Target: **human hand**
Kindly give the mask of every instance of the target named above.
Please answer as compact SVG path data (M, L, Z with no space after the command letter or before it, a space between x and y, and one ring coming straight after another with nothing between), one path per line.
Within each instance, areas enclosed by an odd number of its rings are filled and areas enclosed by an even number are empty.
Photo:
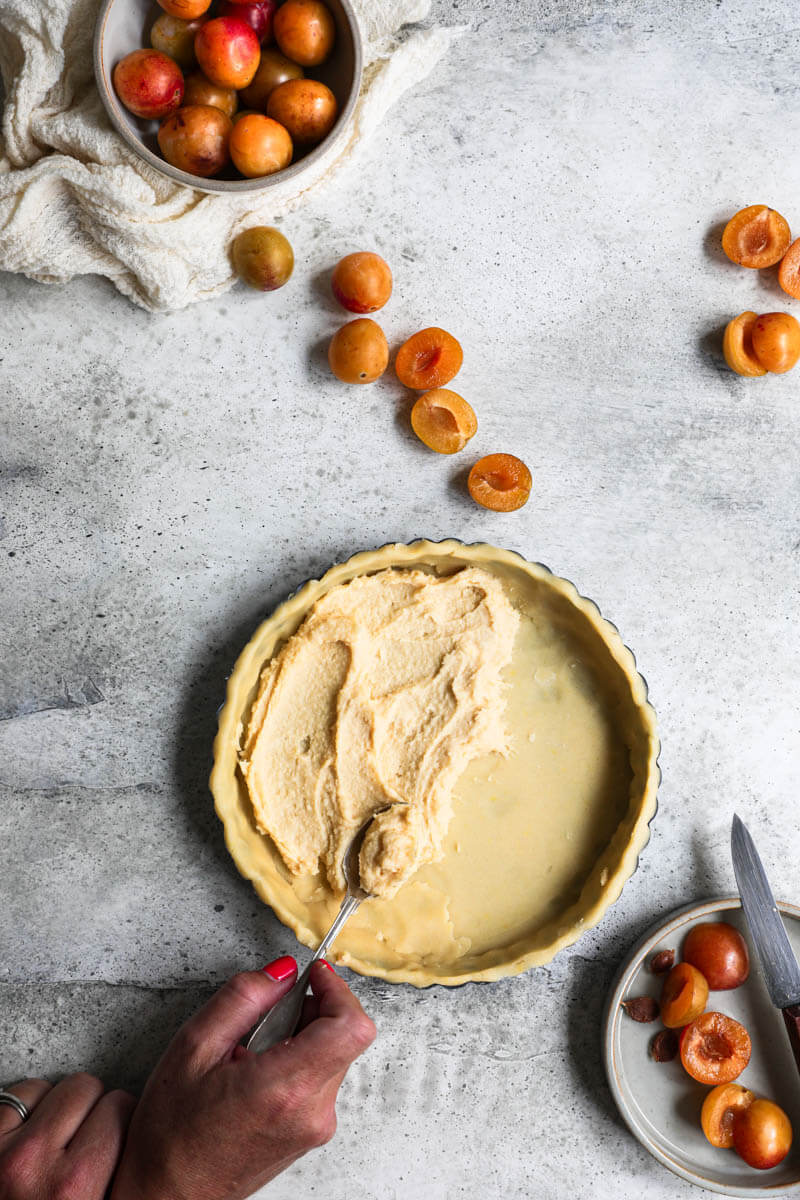
M283 958L261 971L237 974L177 1032L148 1081L133 1118L123 1156L113 1187L112 1200L244 1200L309 1150L328 1142L335 1131L335 1098L348 1067L374 1040L375 1027L345 982L321 961L311 971L312 995L306 999L300 1033L258 1056L238 1043L296 980L297 966L293 959Z
M54 1086L41 1079L26 1079L5 1089L19 1099L31 1114L24 1122L14 1108L6 1104L0 1105L0 1197L4 1200L56 1200L78 1197L82 1200L104 1200L121 1154L125 1136L135 1104L134 1096L118 1090L105 1092L102 1082L86 1074L75 1074L64 1079Z

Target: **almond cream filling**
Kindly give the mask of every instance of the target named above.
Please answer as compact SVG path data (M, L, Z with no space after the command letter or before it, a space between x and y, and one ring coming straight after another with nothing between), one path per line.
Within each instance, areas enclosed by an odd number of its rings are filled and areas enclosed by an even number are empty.
M478 567L466 567L442 578L419 570L384 570L334 587L313 606L299 628L263 670L241 744L240 763L259 830L270 836L290 871L297 876L322 872L335 892L344 887L341 863L348 844L369 815L387 807L371 824L359 857L362 885L377 896L391 897L422 865L440 860L452 814L452 789L471 760L507 754L502 672L510 660L520 618L498 578Z

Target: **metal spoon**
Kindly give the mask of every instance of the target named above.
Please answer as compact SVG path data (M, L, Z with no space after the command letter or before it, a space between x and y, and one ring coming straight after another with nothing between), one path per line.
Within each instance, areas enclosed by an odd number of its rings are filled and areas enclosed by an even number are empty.
M304 999L308 988L310 971L313 964L323 956L347 920L356 910L362 901L372 896L360 886L358 857L367 829L378 812L374 812L356 833L344 854L342 868L346 883L346 892L339 912L306 968L302 972L289 992L284 995L253 1030L246 1044L248 1048L256 1053L264 1052L272 1046L288 1039L294 1034L300 1019Z

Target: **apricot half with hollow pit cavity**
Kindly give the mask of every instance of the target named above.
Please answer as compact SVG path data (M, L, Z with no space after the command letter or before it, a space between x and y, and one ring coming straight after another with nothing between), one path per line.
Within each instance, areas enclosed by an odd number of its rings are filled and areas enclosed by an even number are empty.
M752 205L736 213L725 226L722 238L722 247L728 258L736 264L755 269L772 266L781 260L790 245L791 235L788 224L781 214L764 205Z
M481 458L473 465L468 478L468 489L473 499L483 507L495 511L509 512L521 508L528 500L532 484L531 472L523 461L515 456L504 453L494 453Z
M758 318L754 311L745 311L730 321L726 327L723 339L723 353L726 363L735 373L745 377L760 377L767 373L766 368L760 363L753 350L752 335L753 326Z
M455 377L463 363L463 353L460 343L448 332L438 327L429 327L414 333L400 348L395 359L395 371L400 382L407 387L417 390L425 390L442 387Z
M719 1084L706 1095L701 1112L701 1123L703 1131L708 1141L716 1148L727 1149L733 1148L733 1127L736 1119L756 1098L751 1091L736 1083Z
M429 391L418 398L411 411L411 423L416 436L429 448L441 454L452 454L460 451L477 431L477 419L473 409L464 398L452 391L443 388Z

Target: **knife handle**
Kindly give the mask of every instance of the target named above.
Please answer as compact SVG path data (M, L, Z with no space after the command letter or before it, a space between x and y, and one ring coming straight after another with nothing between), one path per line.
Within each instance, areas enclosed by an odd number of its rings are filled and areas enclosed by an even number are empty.
M783 1015L794 1057L799 1070L800 1070L800 1004L795 1004L787 1007L782 1010Z

